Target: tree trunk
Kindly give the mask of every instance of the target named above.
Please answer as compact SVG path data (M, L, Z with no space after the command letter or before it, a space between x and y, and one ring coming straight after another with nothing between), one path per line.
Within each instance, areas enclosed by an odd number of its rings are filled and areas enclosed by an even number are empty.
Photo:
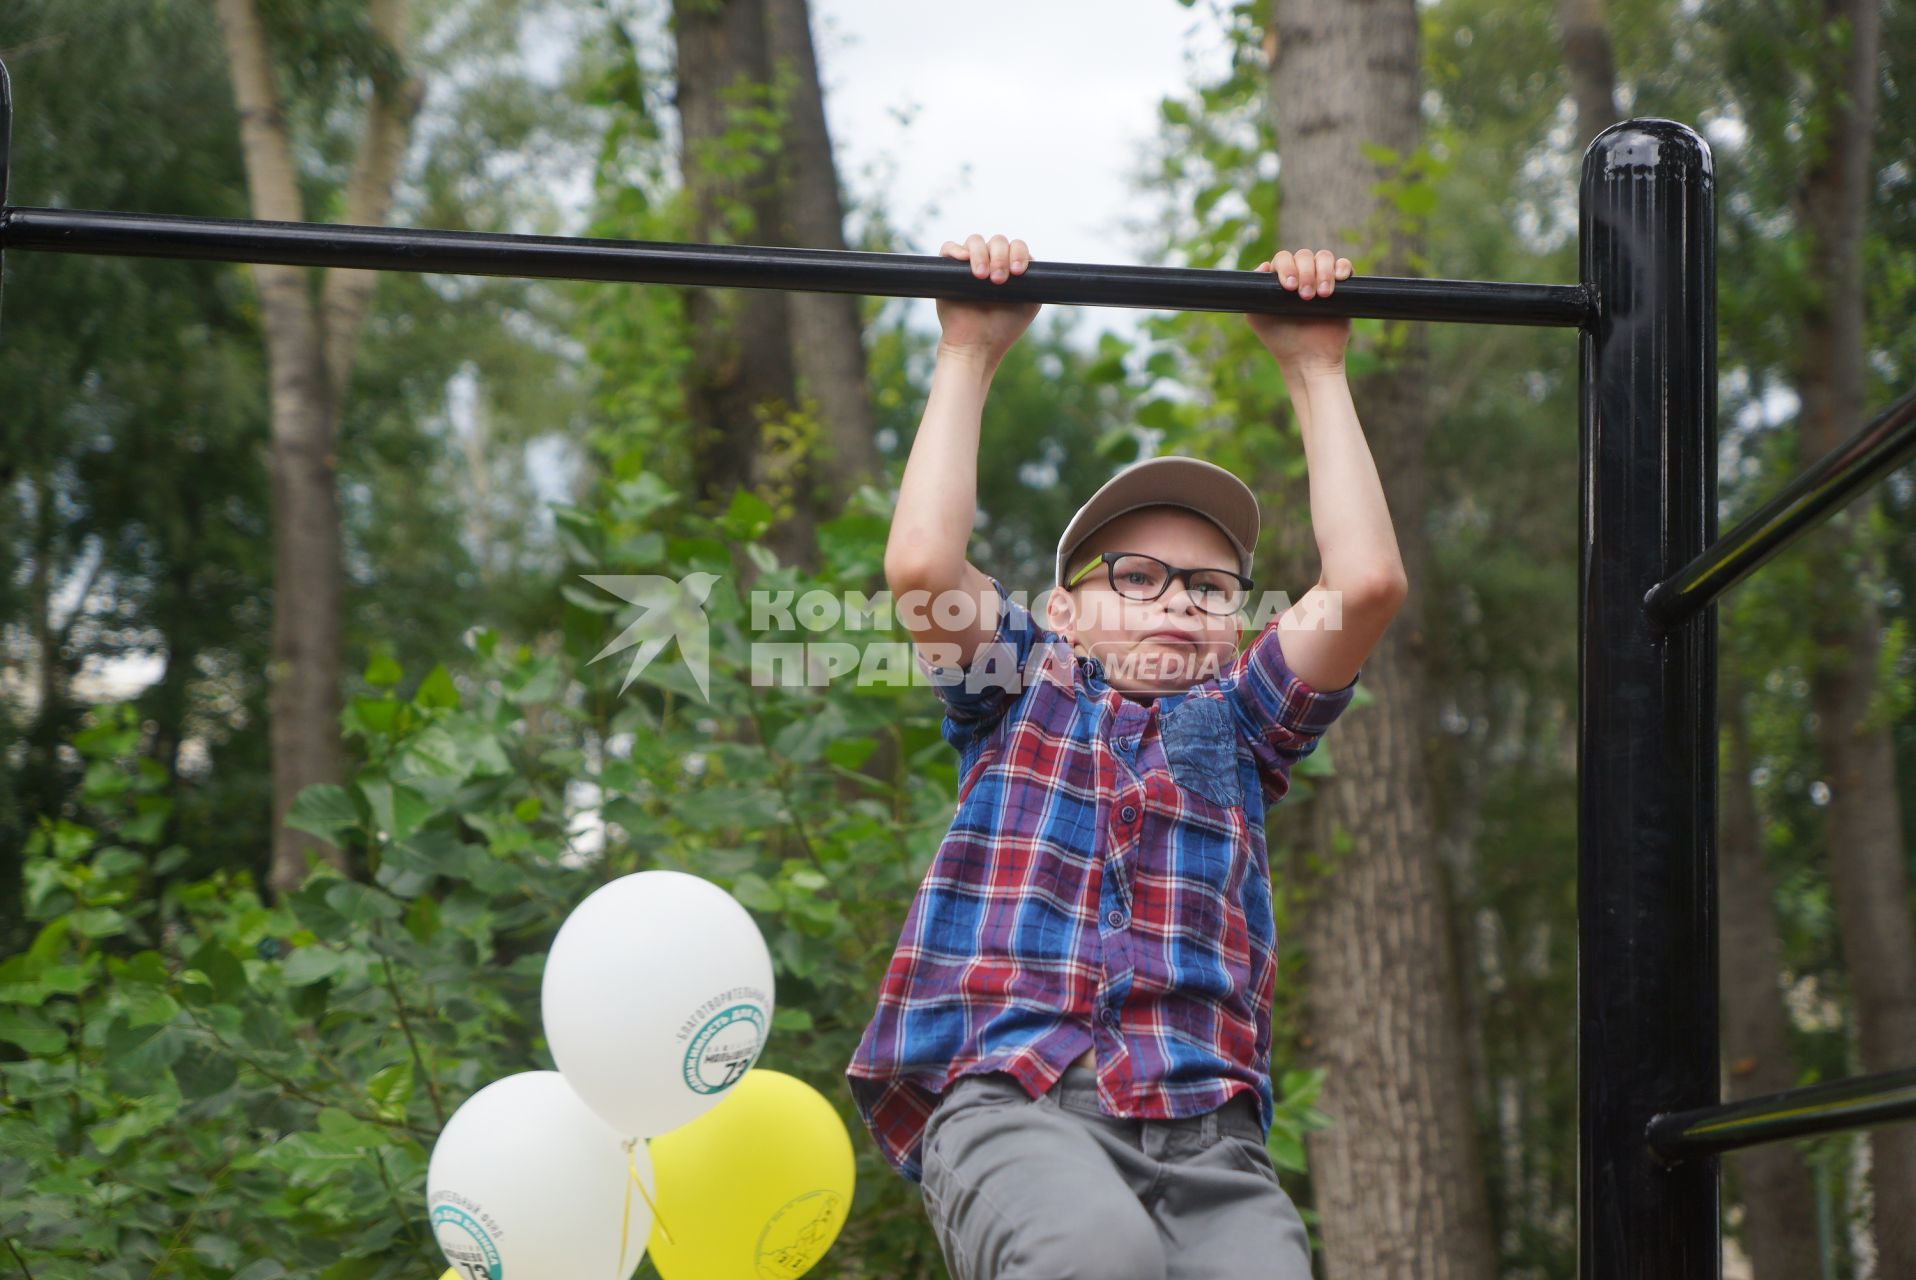
M765 541L783 562L811 568L816 559L809 442L790 435L796 398L790 296L783 291L698 289L688 299L693 355L688 401L695 427L694 473L700 498L723 505L742 486L772 502L776 521ZM673 7L677 49L677 101L682 127L682 174L693 205L692 237L700 243L753 243L776 237L783 224L778 188L779 130L767 134L736 108L767 105L771 78L764 0L676 0Z
M1303 929L1309 957L1309 1047L1328 1072L1322 1105L1337 1123L1310 1140L1312 1176L1330 1276L1488 1280L1497 1270L1459 1021L1459 1005L1425 763L1426 690L1423 627L1425 473L1423 443L1429 428L1418 330L1399 326L1404 342L1386 358L1386 371L1361 380L1353 390L1402 541L1412 594L1362 672L1376 704L1348 712L1331 736L1338 773L1319 787L1311 818L1318 846L1333 862ZM1418 144L1421 76L1415 0L1282 1L1276 5L1271 97L1280 147L1280 247L1330 247L1374 274L1406 274L1418 244L1373 194L1373 184L1396 169L1364 158L1362 144L1380 144L1407 160ZM1348 853L1330 854L1342 832L1350 837Z
M820 523L838 516L861 484L881 482L859 298L855 295L799 292L788 295L799 389L816 402L822 435L812 466L819 479L813 510ZM806 0L765 0L770 54L776 75L787 78L785 178L782 188L788 243L806 248L846 249L839 183L824 108ZM895 779L899 762L897 734L879 734L876 748L860 768L861 774L884 782ZM848 779L840 787L848 804L866 793Z
M1786 1013L1778 981L1781 970L1774 893L1763 855L1762 826L1750 779L1752 763L1742 696L1726 671L1722 695L1724 741L1719 842L1720 968L1722 975L1722 1043L1731 1100L1785 1091L1797 1084ZM1796 1280L1817 1275L1820 1269L1814 1195L1809 1170L1793 1144L1770 1144L1732 1154L1729 1159L1744 1212L1741 1237L1756 1280Z
M819 454L820 518L835 517L860 484L877 480L879 467L858 296L846 294L800 292L788 296L796 367L802 391L816 399L824 435ZM822 98L806 0L765 0L770 54L775 73L787 77L785 179L782 189L788 243L802 247L845 250L843 208Z
M1873 495L1839 517L1809 547L1817 589L1807 615L1818 656L1810 675L1818 741L1831 792L1827 825L1835 905L1852 992L1864 1070L1878 1072L1916 1064L1916 936L1913 932L1902 818L1889 730L1867 716L1876 692L1882 618L1867 586L1882 580L1880 555L1869 547L1863 515L1877 500ZM1799 441L1804 466L1825 455L1865 421L1865 287L1862 256L1864 216L1872 175L1871 142L1876 123L1880 10L1874 0L1826 0L1823 20L1848 26L1848 41L1818 41L1815 149L1796 197L1807 240L1809 302L1802 326ZM1870 1135L1879 1275L1916 1276L1916 1125L1877 1127Z
M1560 35L1578 118L1578 149L1581 153L1602 129L1618 121L1619 115L1615 94L1615 66L1607 20L1605 0L1557 0Z
M345 858L332 844L285 826L285 816L305 786L343 781L339 725L342 552L336 481L337 410L347 385L352 356L370 299L375 275L359 271L331 271L316 306L305 268L255 265L270 372L274 549L274 613L270 683L273 827L270 884L277 893L295 888L306 878L308 851L344 870ZM217 11L233 80L252 215L265 220L304 221L291 138L273 76L270 52L253 0L218 0ZM418 84L390 85L376 79L346 193L345 220L363 225L383 222L420 94ZM372 0L368 12L376 34L401 57L406 49L405 0Z

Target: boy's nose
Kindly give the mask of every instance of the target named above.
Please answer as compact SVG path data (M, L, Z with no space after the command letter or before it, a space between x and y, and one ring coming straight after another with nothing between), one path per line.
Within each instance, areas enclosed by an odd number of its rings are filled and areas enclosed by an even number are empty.
M1187 613L1194 614L1201 611L1197 609L1188 589L1188 584L1183 578L1170 584L1161 601L1166 612L1170 612L1175 608Z

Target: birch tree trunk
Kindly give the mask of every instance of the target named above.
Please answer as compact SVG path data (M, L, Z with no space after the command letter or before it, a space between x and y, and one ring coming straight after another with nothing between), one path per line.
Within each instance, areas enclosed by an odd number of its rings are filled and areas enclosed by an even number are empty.
M1306 917L1309 1038L1315 1058L1328 1072L1322 1105L1336 1123L1309 1142L1312 1177L1330 1277L1490 1280L1497 1270L1467 1073L1425 759L1427 715L1423 624L1426 400L1421 341L1417 329L1398 327L1403 343L1386 356L1386 369L1352 388L1402 543L1412 594L1362 672L1376 704L1346 712L1328 743L1338 768L1311 806L1317 847L1333 864ZM1362 144L1382 145L1406 160L1418 144L1421 72L1415 0L1277 0L1270 96L1280 149L1280 246L1335 249L1370 273L1404 275L1418 245L1395 209L1380 204L1372 185L1393 172L1366 157ZM1332 853L1347 832L1349 852Z
M354 351L373 289L373 272L330 271L316 302L305 268L257 264L252 270L259 291L270 373L272 502L274 538L274 612L270 680L273 830L270 883L277 893L296 888L306 878L308 852L344 869L343 853L329 843L285 826L284 818L302 789L318 783L340 783L343 775L339 736L342 552L335 455L338 406L346 390ZM290 131L273 75L271 53L254 0L217 0L217 14L233 80L252 217L305 222ZM421 92L418 83L386 84L376 78L346 192L345 221L360 224L383 223ZM377 35L403 59L406 46L406 0L371 0L368 16Z
M1784 1091L1796 1085L1786 1012L1778 982L1781 969L1773 888L1763 857L1762 826L1750 778L1752 760L1741 693L1727 677L1722 696L1724 741L1719 842L1720 967L1722 974L1723 1044L1730 1100ZM1729 1158L1745 1213L1741 1236L1756 1280L1794 1280L1817 1275L1821 1267L1810 1172L1794 1145L1774 1144L1734 1153Z
M1882 635L1880 611L1868 591L1883 578L1879 555L1869 547L1864 518L1879 500L1873 495L1837 516L1809 547L1815 588L1808 619L1819 657L1809 673L1818 740L1831 792L1827 826L1834 897L1865 1071L1877 1072L1916 1065L1916 931L1912 924L1902 816L1889 729L1871 714ZM1804 319L1797 384L1801 398L1799 443L1805 467L1837 446L1865 421L1865 288L1862 253L1864 216L1872 174L1871 143L1876 124L1880 10L1875 0L1825 0L1823 22L1847 27L1848 39L1816 41L1816 121L1822 135L1797 194L1798 214L1808 240L1810 302ZM1916 1276L1916 1125L1877 1127L1870 1135L1879 1276Z

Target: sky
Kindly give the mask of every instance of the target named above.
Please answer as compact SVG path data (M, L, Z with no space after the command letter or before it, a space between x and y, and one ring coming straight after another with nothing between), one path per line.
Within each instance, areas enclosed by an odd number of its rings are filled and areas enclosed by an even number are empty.
M1090 263L1143 263L1143 248L1121 222L1156 214L1128 183L1155 134L1159 101L1226 63L1225 42L1206 2L1187 9L1175 0L973 0L961 7L920 5L891 0L812 0L814 30L828 122L842 180L858 198L882 189L890 219L916 252L935 253L943 240L998 233L1025 239L1035 258ZM1131 333L1145 313L1122 308L1088 308L1085 341L1107 326ZM914 308L914 320L935 329L933 304L924 301Z

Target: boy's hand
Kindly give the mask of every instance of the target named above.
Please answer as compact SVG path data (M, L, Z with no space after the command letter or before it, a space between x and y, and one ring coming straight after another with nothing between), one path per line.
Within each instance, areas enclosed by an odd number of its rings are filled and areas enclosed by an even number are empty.
M943 331L939 349L980 356L993 369L1039 313L1040 303L979 303L938 299L935 307ZM948 239L939 249L940 255L969 261L975 278L990 278L996 285L1024 272L1032 259L1024 240L1010 240L998 234L988 240L974 233L961 245Z
M1260 339L1287 372L1302 372L1318 368L1341 369L1351 326L1347 318L1295 319L1249 312L1245 318ZM1329 250L1278 251L1271 260L1259 264L1256 270L1275 274L1280 285L1306 298L1331 295L1336 281L1349 278L1353 267L1348 259L1334 256Z

